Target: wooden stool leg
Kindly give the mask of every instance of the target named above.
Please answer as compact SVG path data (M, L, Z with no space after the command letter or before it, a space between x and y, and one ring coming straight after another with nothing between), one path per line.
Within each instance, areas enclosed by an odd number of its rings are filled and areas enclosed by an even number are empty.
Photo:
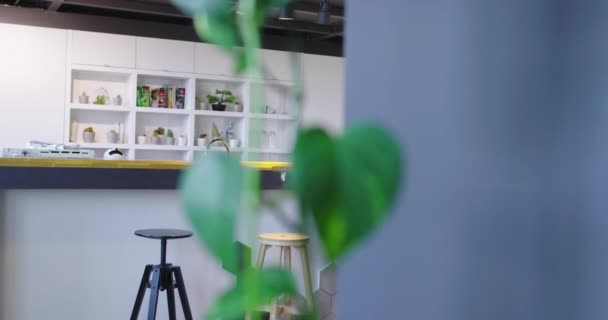
M291 272L291 247L285 247L284 251L285 249L283 260L283 267L290 272ZM291 306L292 302L292 297L290 296L286 296L285 299L285 303L287 306ZM285 313L285 320L291 320L293 315L289 313Z
M137 320L145 294L150 276L152 271L153 265L149 264L151 265L146 265L140 284L136 298L135 302L130 319L133 320Z
M314 307L312 288L312 284L310 268L309 258L306 245L297 247L300 252L302 263L302 267L304 275L306 295L307 305L311 311Z
M259 249L258 256L256 264L257 269L258 268L262 268L265 260L265 256L267 251L270 247L270 245L267 245L261 244Z
M280 315L281 312L279 302L277 297L272 303L272 310L270 313L270 320L277 320ZM283 257L285 253L285 247L281 246L280 245L280 249L278 257L278 266L281 267L283 263Z
M158 301L158 297L160 288L160 283L161 267L157 265L157 266L153 267L153 271L152 276L153 277L150 288L151 289L149 306L148 311L148 320L155 320Z

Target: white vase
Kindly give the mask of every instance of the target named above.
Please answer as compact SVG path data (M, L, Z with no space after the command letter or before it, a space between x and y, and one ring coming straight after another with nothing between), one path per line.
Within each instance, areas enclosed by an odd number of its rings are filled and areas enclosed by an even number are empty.
M201 146L206 146L207 142L207 138L197 138L197 145L203 147Z
M95 132L83 132L83 139L84 143L94 143L95 141Z
M113 105L120 106L122 105L122 97L119 95L118 95L112 99L113 103Z
M166 145L174 145L175 143L175 138L173 137L166 137L165 142Z
M180 146L186 146L187 142L187 138L183 136L181 136L177 138L177 145Z
M107 142L113 144L114 144L118 143L119 138L119 134L117 132L111 131L109 132L108 132L106 136L107 138Z
M146 144L146 136L137 136L137 143L140 144Z
M207 106L206 108L206 103L204 102L199 102L198 105L198 109L201 110L206 110Z
M160 137L156 136L157 137L153 136L152 136L150 140L151 144L156 145L157 145L161 144L161 140Z
M82 95L78 97L79 99L79 103L82 104L88 104L89 102L89 98L88 96L84 96Z

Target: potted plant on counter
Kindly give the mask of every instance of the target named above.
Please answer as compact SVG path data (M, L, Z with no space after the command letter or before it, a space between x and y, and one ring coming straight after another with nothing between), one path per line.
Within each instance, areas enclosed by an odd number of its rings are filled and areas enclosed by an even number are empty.
M168 145L173 145L175 144L175 140L173 131L170 129L167 130L166 143Z
M233 103L237 100L230 90L216 90L216 95L210 95L212 94L207 95L208 100L212 107L212 111L226 111L226 103Z
M83 139L84 143L94 143L95 141L95 133L92 127L88 127L84 129L83 134Z

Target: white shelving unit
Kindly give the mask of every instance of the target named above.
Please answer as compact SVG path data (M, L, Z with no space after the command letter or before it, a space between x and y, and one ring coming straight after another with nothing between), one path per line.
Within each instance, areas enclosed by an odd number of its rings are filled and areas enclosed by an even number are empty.
M237 155L243 160L288 160L297 127L294 109L291 104L292 82L274 80L267 82L253 81L243 78L192 73L147 70L74 64L69 53L66 75L65 123L64 142L77 143L83 148L95 150L97 158L102 158L106 149L117 148L125 151L128 159L143 160L190 160L207 150L196 145L196 139L202 132L210 135L213 122L223 133L231 123L240 143L238 147L231 149L231 153ZM152 88L166 86L186 89L185 109L168 109L136 106L137 87L146 85ZM196 96L207 102L206 95L217 90L230 90L242 102L243 112L234 111L229 104L227 111L215 111L204 109L196 102ZM137 144L137 137L145 134L149 136L158 127L172 130L176 138L182 134L187 140L186 146L142 144ZM251 106L250 91L253 85L262 87L265 94L263 105ZM93 127L96 134L96 143L82 143L82 132L85 127ZM111 144L106 141L106 133L115 129L120 135L119 144ZM92 104L98 94L109 96L104 105ZM89 104L80 104L79 97L84 90L89 97ZM122 105L112 105L112 99L118 95L122 97ZM213 146L208 152L225 152L223 147ZM274 114L260 113L270 109ZM70 53L71 41L67 41Z

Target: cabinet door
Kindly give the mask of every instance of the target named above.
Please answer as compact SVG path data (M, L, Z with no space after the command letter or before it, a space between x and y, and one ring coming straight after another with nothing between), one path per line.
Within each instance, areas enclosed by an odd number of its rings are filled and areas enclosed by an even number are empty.
M307 126L320 126L337 133L343 131L344 121L344 59L342 58L307 54L301 54L301 60L302 76L304 95L304 104L302 112L302 122Z
M31 140L37 140L58 143L63 142L64 122L64 106L67 42L67 30L43 28L6 24L0 24L0 40L4 48L11 48L0 51L0 61L4 61L0 81L0 96L3 100L0 104L0 147L25 147L27 142ZM40 53L44 53L44 59L40 58Z
M100 33L77 31L72 31L72 63L77 64L108 66L114 67L131 68L135 68L135 37L129 36Z
M290 59L289 52L284 51L266 50L261 50L262 62L263 60L264 75L265 79L272 80L276 80L289 81L293 80L291 69Z
M194 43L190 42L171 40L137 37L136 60L137 69L158 70L162 71L185 72L190 73L194 72Z
M221 48L215 45L200 43L196 43L195 64L195 72L199 74L220 75L229 76L234 75L234 65L232 56Z

